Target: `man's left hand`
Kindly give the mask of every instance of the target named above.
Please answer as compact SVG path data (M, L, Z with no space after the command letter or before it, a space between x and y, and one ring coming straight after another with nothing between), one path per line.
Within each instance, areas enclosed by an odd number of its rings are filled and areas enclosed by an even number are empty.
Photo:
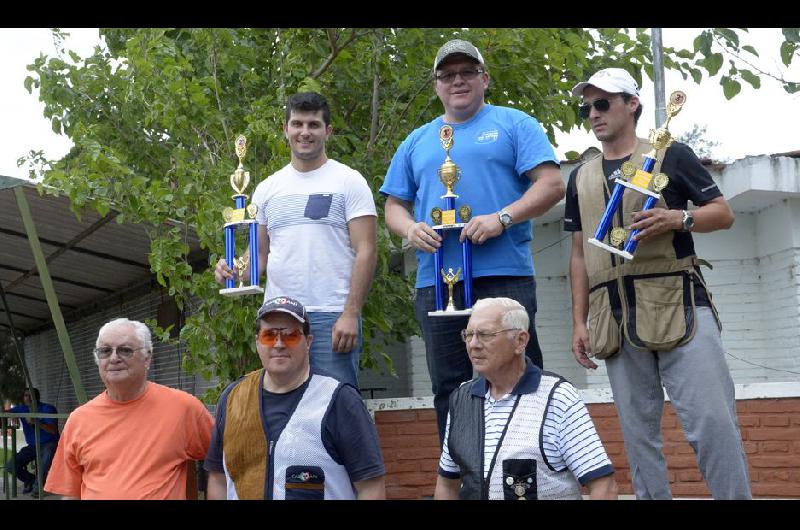
M503 231L503 227L496 212L491 214L481 215L472 218L462 230L459 240L461 243L468 237L473 243L481 245L490 239L499 236Z
M633 222L628 229L633 230L641 230L637 235L635 239L640 242L646 241L658 235L668 231L683 229L683 214L682 210L670 210L662 208L652 208L646 211L632 212Z
M336 322L332 331L332 348L334 353L348 353L352 351L356 344L358 337L358 316L343 313Z

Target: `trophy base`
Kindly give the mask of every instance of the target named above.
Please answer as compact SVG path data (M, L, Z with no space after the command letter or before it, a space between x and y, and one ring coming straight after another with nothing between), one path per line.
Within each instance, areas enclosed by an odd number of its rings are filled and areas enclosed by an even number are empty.
M452 224L441 224L430 227L435 230L441 229L445 230L458 228L462 228L467 225L465 224L467 223L456 223Z
M633 260L633 255L629 253L606 244L593 238L588 239L588 243L603 249L607 251L620 256L628 260Z
M253 294L263 294L264 289L257 285L251 285L249 286L234 288L219 289L219 293L224 296L228 296L235 297Z
M615 182L630 189L637 191L643 194L647 195L656 199L660 199L660 195L650 190L636 185L624 180L617 178Z
M435 311L429 311L427 314L432 317L439 317L462 316L466 316L472 314L472 308L468 309L447 311L445 310Z

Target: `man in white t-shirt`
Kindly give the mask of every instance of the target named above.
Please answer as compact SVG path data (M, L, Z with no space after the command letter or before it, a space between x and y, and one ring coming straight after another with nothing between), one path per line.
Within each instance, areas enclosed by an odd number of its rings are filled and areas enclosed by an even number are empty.
M258 206L259 270L266 270L267 279L264 300L286 295L296 299L306 307L315 339L311 351L312 366L358 388L357 378L361 345L361 311L373 279L376 262L376 210L372 193L365 179L358 171L327 157L324 145L332 133L329 108L324 96L311 92L294 94L287 100L284 132L292 152L290 163L261 182L254 191L253 202ZM221 258L215 268L215 280L221 284L237 275ZM249 277L249 269L244 269L242 277Z

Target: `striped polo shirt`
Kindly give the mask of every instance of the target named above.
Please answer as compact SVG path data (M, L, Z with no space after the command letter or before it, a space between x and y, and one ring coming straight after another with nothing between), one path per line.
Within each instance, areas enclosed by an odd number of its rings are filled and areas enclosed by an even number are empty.
M559 471L568 468L583 486L597 478L611 474L614 470L586 408L574 386L564 380L555 388L548 404L542 428L541 449L550 466ZM472 394L484 398L484 479L488 472L499 441L508 422L517 395L535 392L541 379L542 371L526 358L526 371L513 390L499 399L492 398L487 380L480 376L473 387ZM451 459L448 448L450 417L448 412L446 431L439 466L439 474L446 478L455 479L460 478L460 469ZM531 443L539 443L538 439Z

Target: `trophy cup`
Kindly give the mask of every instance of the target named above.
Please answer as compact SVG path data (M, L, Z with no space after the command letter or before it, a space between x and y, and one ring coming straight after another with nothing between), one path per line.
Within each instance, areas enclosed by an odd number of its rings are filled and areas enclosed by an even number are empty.
M624 178L615 178L616 185L593 237L589 239L588 243L618 255L628 260L632 260L639 241L633 240L640 230L635 230L630 233L623 226L610 229L614 215L620 206L625 188L631 189L648 196L641 211L650 210L657 202L660 197L660 193L669 183L669 177L663 173L651 174L658 158L663 159L666 148L674 141L667 127L671 119L680 112L686 100L686 95L681 91L675 91L670 96L667 112L667 118L662 128L651 131L649 141L654 147L649 153L645 154L641 169L637 169L629 160L621 165L621 172ZM603 242L608 234L610 245Z
M471 241L467 238L461 243L462 251L462 263L464 274L464 301L465 309L461 310L456 309L453 299L453 287L458 280L462 269L460 267L457 273L453 274L453 269L449 267L449 274L444 273L444 246L447 242L447 233L455 231L457 237L462 228L469 222L472 214L471 208L466 205L461 205L456 212L455 201L459 196L453 192L453 188L461 176L461 170L451 159L449 153L454 143L453 128L449 125L444 125L440 130L440 141L446 153L446 159L438 171L440 180L446 189L446 193L441 197L445 202L445 209L434 207L431 211L432 228L442 237L442 244L436 251L434 255L434 264L435 276L434 280L435 304L436 311L428 311L428 316L441 316L470 315L472 305L472 255ZM449 299L445 309L444 303L444 295L443 288L448 285Z
M236 208L226 207L223 212L225 235L225 260L236 272L240 281L238 287L234 287L235 281L231 279L226 279L226 288L219 290L220 294L227 296L240 296L250 294L262 294L264 289L259 286L257 222L255 218L258 210L257 206L252 203L245 208L245 202L248 196L243 193L249 183L250 177L249 172L245 171L242 162L247 150L246 136L240 134L235 140L235 151L240 163L230 178L230 183L236 194L232 196ZM235 256L235 235L237 230L249 231L249 255ZM250 265L250 272L249 285L244 285L243 271ZM246 213L250 218L245 218Z

